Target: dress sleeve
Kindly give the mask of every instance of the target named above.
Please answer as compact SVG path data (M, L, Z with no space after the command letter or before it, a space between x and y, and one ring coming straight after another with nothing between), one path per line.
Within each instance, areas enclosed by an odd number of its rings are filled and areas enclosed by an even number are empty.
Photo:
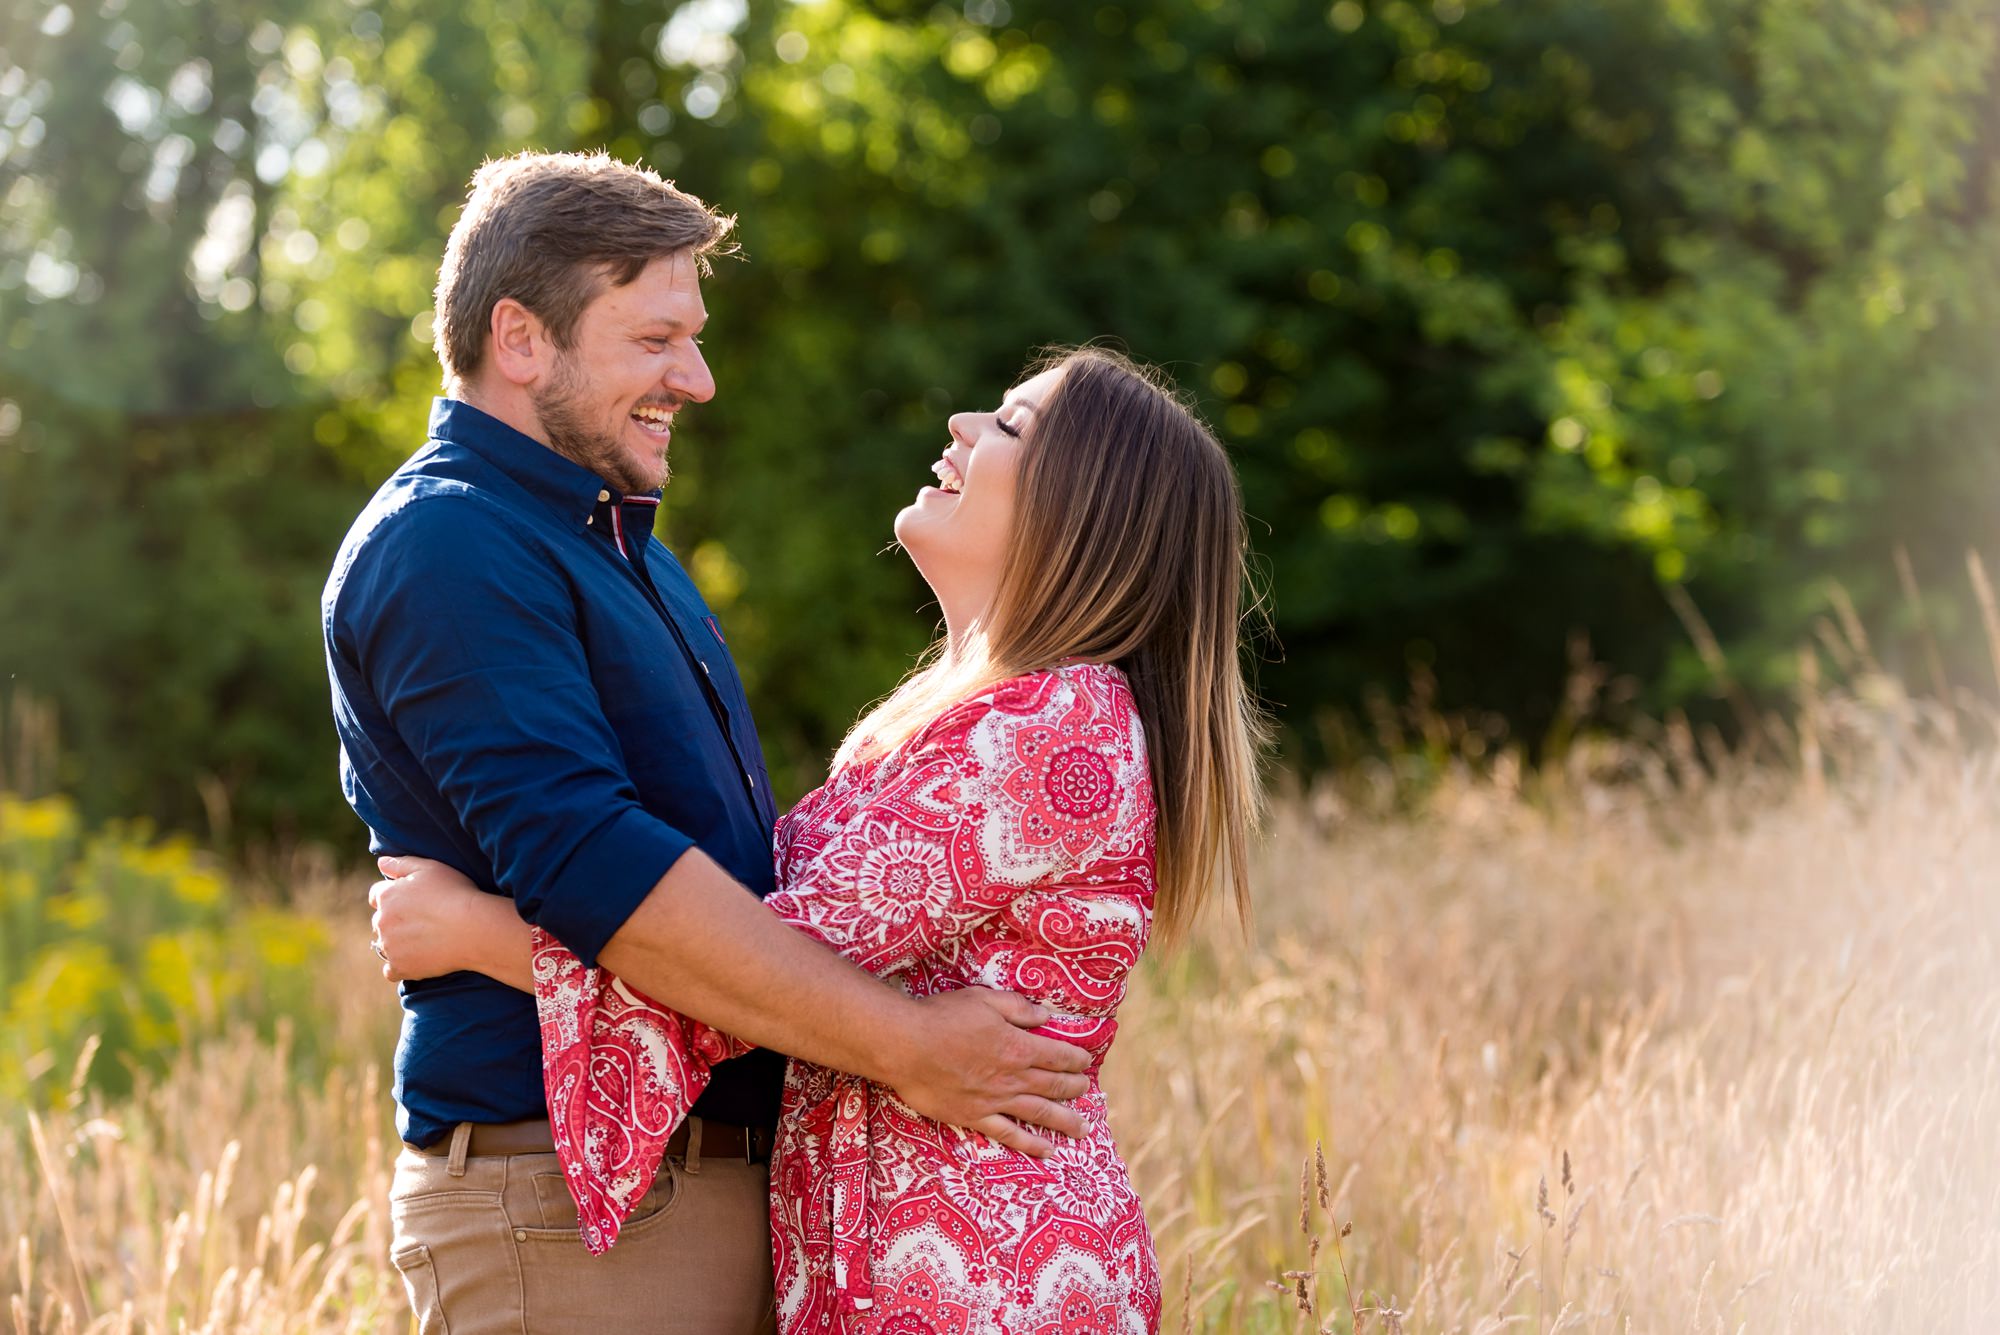
M886 778L801 872L766 902L786 920L877 975L892 974L949 949L952 943L1027 893L1085 869L1122 841L1137 841L1149 828L1151 811L1143 739L1123 685L1095 675L1043 672L1015 679L952 708L883 762Z
M708 1084L714 1063L749 1052L750 1045L654 1002L601 967L589 967L544 928L532 930L531 956L551 1130L569 1189L578 1207L580 1236L592 1254L601 1254L615 1242L623 1220L654 1182L669 1139Z

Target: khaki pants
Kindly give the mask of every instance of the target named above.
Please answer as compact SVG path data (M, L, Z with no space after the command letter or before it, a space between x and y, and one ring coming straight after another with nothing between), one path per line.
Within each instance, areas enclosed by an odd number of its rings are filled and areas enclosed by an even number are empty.
M739 1335L775 1331L768 1212L768 1165L699 1156L670 1156L604 1256L592 1257L577 1236L577 1214L555 1154L472 1156L463 1153L463 1135L455 1133L459 1146L451 1155L424 1155L406 1147L397 1160L391 1196L393 1262L405 1281L421 1335Z

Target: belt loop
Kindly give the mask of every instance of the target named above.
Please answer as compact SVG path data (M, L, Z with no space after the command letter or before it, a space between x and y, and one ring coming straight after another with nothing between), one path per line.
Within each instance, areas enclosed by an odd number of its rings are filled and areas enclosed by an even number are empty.
M700 1169L700 1159L703 1125L703 1119L691 1115L687 1118L688 1140L684 1166L686 1174L698 1176Z
M448 1174L453 1177L464 1177L466 1169L466 1160L472 1128L471 1122L459 1122L453 1130L447 1167Z

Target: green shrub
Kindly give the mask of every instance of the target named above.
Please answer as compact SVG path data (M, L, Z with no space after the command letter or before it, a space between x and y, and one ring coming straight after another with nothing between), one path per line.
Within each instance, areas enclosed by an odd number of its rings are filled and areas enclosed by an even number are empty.
M100 1042L89 1080L113 1093L128 1089L135 1069L159 1066L192 1040L245 1020L268 1034L282 1018L306 1019L319 992L315 965L328 944L322 923L283 908L251 902L233 889L216 865L184 838L152 838L144 826L115 827L87 834L72 803L62 797L28 801L0 794L0 1091L0 1101L32 1097L42 1076L54 1071L58 1091L93 1034ZM311 1043L312 1024L295 1026Z

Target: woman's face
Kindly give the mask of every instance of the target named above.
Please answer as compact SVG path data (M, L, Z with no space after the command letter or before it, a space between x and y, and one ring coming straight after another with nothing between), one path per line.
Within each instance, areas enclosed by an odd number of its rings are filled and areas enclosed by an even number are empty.
M1062 367L1043 372L1009 391L996 411L955 413L947 422L951 440L933 468L941 485L923 487L915 501L896 516L894 532L938 597L949 627L956 633L984 613L998 587L1014 517L1017 478L1024 449L1033 449L1037 415L1060 379Z

